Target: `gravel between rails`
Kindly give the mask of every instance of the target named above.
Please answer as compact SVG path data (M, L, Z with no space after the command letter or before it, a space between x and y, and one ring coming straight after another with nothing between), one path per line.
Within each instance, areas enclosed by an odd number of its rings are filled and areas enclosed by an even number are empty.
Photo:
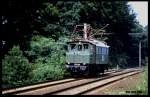
M89 82L94 80L96 79L90 79L86 80L88 79L84 79L82 80L71 82L69 82L64 84L56 85L48 87L35 90L31 91L29 91L21 93L17 93L16 95L42 95L55 92L55 91L64 90L66 88L70 88L71 87L80 85L86 82Z
M29 86L22 87L18 88L10 89L2 91L2 94L8 94L15 93L27 90L29 90L37 88L46 86L51 85L55 85L61 83L73 81L78 80L74 78L70 78L72 79L67 79L56 81L48 82L40 84Z

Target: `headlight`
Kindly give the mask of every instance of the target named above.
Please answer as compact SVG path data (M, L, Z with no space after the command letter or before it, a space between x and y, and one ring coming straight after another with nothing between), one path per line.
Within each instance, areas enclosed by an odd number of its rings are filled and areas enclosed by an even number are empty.
M83 63L83 65L86 65L86 63Z
M65 65L67 69L68 67L69 69L69 65Z
M85 66L81 66L80 69L82 70L86 70L87 67Z

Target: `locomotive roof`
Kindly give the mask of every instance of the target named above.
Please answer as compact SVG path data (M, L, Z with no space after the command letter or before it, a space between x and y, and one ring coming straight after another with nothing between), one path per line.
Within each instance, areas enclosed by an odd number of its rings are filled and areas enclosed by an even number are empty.
M94 45L104 47L109 48L109 47L105 42L92 39L88 40L78 40L67 42L70 43L83 42L90 43Z

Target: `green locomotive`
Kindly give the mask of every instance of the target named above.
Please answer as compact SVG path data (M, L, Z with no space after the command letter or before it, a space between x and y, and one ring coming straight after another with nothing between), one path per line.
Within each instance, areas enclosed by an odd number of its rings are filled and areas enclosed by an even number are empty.
M84 24L84 31L83 29L84 34L84 38L77 39L72 41L68 42L68 51L66 53L66 66L67 70L71 72L72 73L84 74L91 75L100 73L104 73L104 70L108 68L109 54L109 47L104 41L100 41L90 38L90 40L88 35L87 28L87 24Z

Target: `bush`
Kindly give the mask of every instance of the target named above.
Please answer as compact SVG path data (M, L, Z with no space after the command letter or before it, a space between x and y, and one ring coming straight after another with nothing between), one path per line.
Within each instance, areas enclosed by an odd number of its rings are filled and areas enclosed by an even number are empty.
M32 72L31 77L32 75L32 80L33 84L35 82L40 82L48 80L55 80L62 79L64 76L65 70L63 69L64 68L58 65L49 65L48 63L42 64L44 63L39 63L35 64L36 66L36 67Z
M19 46L13 46L13 47L9 52L2 61L2 83L3 85L1 86L6 87L12 87L20 85L22 85L28 82L29 74L29 73L31 70L30 65L27 59L23 56L22 51L21 51Z
M60 42L55 42L53 39L44 37L42 36L36 35L38 36L35 36L33 37L31 42L30 45L30 50L28 51L26 51L26 53L30 61L34 63L40 61L40 62L43 61L47 61L46 59L51 57L52 58L53 56L57 56L57 58L63 57L65 56L62 56L65 52L64 53L63 44L60 44Z
M54 54L50 56L52 57L47 57L45 58L41 57L37 59L35 63L32 65L34 65L34 69L32 70L31 77L32 82L39 82L49 80L56 80L64 78L65 72L66 71L63 65L64 63L64 57L62 55L58 54L59 52L55 53L51 53ZM43 61L44 60L46 61Z
M32 70L30 76L30 78L33 83L49 80L55 80L64 78L64 77L66 74L66 69L64 68L65 58L64 53L65 55L65 51L63 47L64 47L64 43L58 42L57 40L57 42L50 38L48 38L41 36L38 35L33 37L30 46L31 47L30 51L26 51L27 55L30 59L33 64L32 66Z

